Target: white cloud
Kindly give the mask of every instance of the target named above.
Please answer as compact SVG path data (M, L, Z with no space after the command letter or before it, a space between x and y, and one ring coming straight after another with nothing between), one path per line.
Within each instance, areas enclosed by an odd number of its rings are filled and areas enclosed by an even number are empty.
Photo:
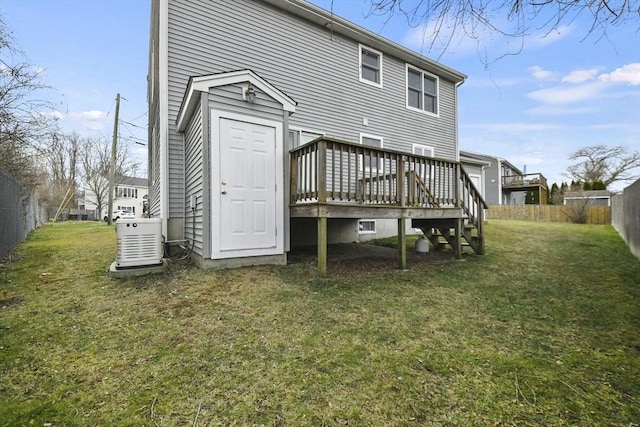
M104 112L105 111L93 110L89 110L91 111L82 112L81 115L82 118L90 120L96 120L105 119L108 117L108 113Z
M532 74L534 78L542 80L554 79L555 77L555 73L551 71L547 70L545 70L541 67L536 65L536 66L529 67L528 69Z
M601 97L602 84L593 81L592 83L584 84L578 86L546 88L530 92L527 96L532 99L547 104L569 104L584 101Z
M570 73L562 78L560 82L567 83L581 83L593 80L597 77L599 70L596 68L585 70L575 70Z
M45 112L41 114L43 116L49 118L58 119L56 120L64 119L65 115L61 112L56 110L54 110L50 112Z
M602 74L598 77L600 81L607 83L615 83L619 82L622 83L626 83L630 85L640 85L640 63L631 63L617 69L611 73L607 74Z
M491 28L482 22L472 21L462 22L454 15L447 15L410 29L403 38L403 43L412 48L421 52L436 53L459 56L463 56L475 53L485 60L490 61L506 54L518 53L525 49L538 49L546 47L559 41L571 33L573 28L568 25L559 27L550 31L519 35L523 30L518 25L505 19L493 19Z
M550 31L544 32L539 32L535 34L529 35L526 39L526 46L532 48L543 48L555 43L561 40L569 35L573 32L573 27L569 25L563 25L565 26L560 26Z
M403 38L403 43L412 48L421 52L436 53L444 54L445 50L450 55L462 56L477 52L479 48L479 37L468 34L462 26L456 26L452 20L447 17L442 22L434 21L410 29Z
M527 153L513 156L508 159L511 163L522 168L525 165L527 165L527 172L530 173L540 172L532 169L530 167L544 164L546 160L544 154L539 152L535 152L533 153Z
M102 111L98 110L91 110L78 113L70 113L67 118L72 121L77 122L80 127L90 130L95 131L100 131L105 129L107 124L110 119L107 112Z
M561 126L556 124L544 123L534 123L512 122L508 122L504 123L490 123L474 124L462 126L469 129L478 129L491 132L528 132L543 131L559 129Z
M598 107L592 106L581 106L577 107L573 106L545 105L532 108L525 110L524 113L532 115L549 116L582 115L594 113L599 111Z

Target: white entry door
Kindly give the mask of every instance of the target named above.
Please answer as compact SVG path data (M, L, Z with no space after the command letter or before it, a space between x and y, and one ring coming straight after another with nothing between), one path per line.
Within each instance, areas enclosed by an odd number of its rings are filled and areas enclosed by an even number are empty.
M282 229L283 216L281 188L276 184L282 179L281 130L279 124L259 121L243 117L215 116L218 126L212 127L218 131L217 140L219 155L213 161L219 172L211 175L220 180L212 185L212 189L218 193L212 200L220 202L213 208L214 229L213 256L217 258L282 254Z

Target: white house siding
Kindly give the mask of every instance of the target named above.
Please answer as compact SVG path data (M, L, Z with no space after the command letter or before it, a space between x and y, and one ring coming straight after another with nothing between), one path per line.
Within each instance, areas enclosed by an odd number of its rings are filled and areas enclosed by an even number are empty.
M176 132L175 122L189 77L249 68L298 102L296 113L290 119L291 126L326 132L328 136L357 141L361 132L382 137L386 148L410 151L412 142L435 147L435 157L456 160L455 84L441 78L439 92L439 118L406 109L406 62L395 59L377 45L371 46L383 52L383 89L359 82L359 43L261 2L252 0L194 2L186 0L170 1L168 9L168 65L169 149L168 154L170 189L169 217L181 217L183 210L183 181L182 136ZM367 119L368 125L363 125L363 119Z
M203 177L208 174L204 174L203 149L203 141L202 108L198 105L189 123L185 132L185 181L186 185L185 190L185 238L193 242L194 246L193 250L197 255L203 256L203 208L205 210L203 184ZM191 206L192 197L195 201L195 206Z

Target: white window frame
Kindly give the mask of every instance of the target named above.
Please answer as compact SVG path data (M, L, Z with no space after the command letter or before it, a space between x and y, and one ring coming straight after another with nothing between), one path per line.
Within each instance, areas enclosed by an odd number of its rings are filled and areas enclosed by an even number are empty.
M359 44L359 81L376 87L383 88L383 56L382 52L362 44ZM363 49L379 56L379 82L375 82L364 78L363 75L363 57L362 53Z
M418 144L414 143L412 146L412 153L423 156L428 157L434 158L435 151L433 147L422 144ZM428 165L422 166L416 166L417 170L416 171L421 180L427 174L426 179L429 181L423 184L428 185L434 181L434 176L433 176L435 172L433 168ZM431 151L430 155L426 155L424 151ZM420 153L415 152L419 149Z
M439 77L433 74L426 71L410 65L411 64L406 64L405 77L405 84L406 106L407 109L429 115L435 117L439 117L440 108L439 103L440 97L439 90L440 84ZM409 70L421 73L421 95L422 108L417 108L409 105ZM424 84L423 84L425 75L434 79L435 79L436 89L436 111L435 113L428 111L424 109Z
M376 234L376 220L372 219L362 219L358 220L358 234ZM363 230L360 225L364 223L368 223L373 224L373 229L371 230Z
M127 212L133 213L135 216L135 206L122 206L118 205L116 209L114 209L114 211L121 210Z
M379 140L380 144L379 148L382 149L384 146L384 141L382 137L375 135L363 133L359 133L359 143L362 145L366 145L362 142L364 138ZM364 166L364 158L360 155L359 167L358 165L360 171L364 170L369 171L372 169L368 166ZM376 171L384 173L383 168L384 164L383 164L381 159L379 163L378 170Z
M434 147L429 146L421 144L414 144L416 143L412 144L412 153L424 156L433 158L434 156ZM425 151L430 151L431 153L427 155L426 153L425 155ZM421 153L418 153L417 150L421 150Z
M315 130L307 129L308 128L294 127L290 126L288 130L288 132L293 132L298 134L298 141L300 141L303 134L316 135L318 136L316 137L321 137L326 136L326 132L323 132ZM288 149L298 148L296 147L289 147L288 134L287 132L287 145ZM299 146L303 145L305 144L301 144Z

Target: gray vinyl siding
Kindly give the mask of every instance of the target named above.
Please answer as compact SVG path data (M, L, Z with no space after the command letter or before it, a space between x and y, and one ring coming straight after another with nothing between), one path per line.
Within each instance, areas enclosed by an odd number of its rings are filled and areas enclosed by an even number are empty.
M219 214L216 207L210 205L210 180L211 172L209 168L216 168L220 161L216 153L210 151L209 127L209 117L211 110L233 113L283 123L283 106L256 88L256 98L254 103L250 105L240 99L241 85L229 85L210 89L208 93L202 96L207 99L203 108L201 103L197 105L188 118L188 124L184 133L184 154L185 158L184 179L185 184L184 198L179 201L185 207L183 213L185 234L185 238L194 242L194 252L204 258L210 257L210 247L204 236L210 233L211 216ZM194 218L190 204L192 195L196 197L196 209ZM284 189L284 180L278 184Z
M268 96L263 92L255 87L256 97L254 103L249 104L241 99L241 85L230 85L212 88L209 93L209 102L210 108L242 115L245 115L267 120L275 121L281 123L283 119L283 112L282 105Z
M194 252L203 257L203 209L209 209L204 203L203 177L205 176L204 170L203 153L203 119L200 105L198 105L185 132L185 234L185 238L194 243ZM193 211L190 202L192 195L196 201L195 211Z
M466 163L462 162L463 166L464 169L467 174L478 175L482 176L482 166L474 164Z
M484 195L485 202L489 205L495 205L502 204L500 197L501 176L499 167L501 163L499 159L492 156L465 152L463 156L489 163L484 169ZM470 172L467 163L464 166L468 173Z
M434 146L436 157L456 160L456 89L453 82L439 78L439 117L406 109L406 63L383 51L383 89L359 81L359 43L276 8L255 0L193 2L186 0L174 0L169 2L168 19L169 42L168 55L169 148L168 152L170 191L169 217L183 216L183 136L176 132L175 122L189 77L243 69L251 69L298 102L297 110L290 118L289 126L326 132L329 136L358 142L360 132L383 137L385 148L411 152L411 143ZM363 119L368 119L368 126L363 125Z
M149 70L148 74L149 78L147 92L149 111L148 138L149 143L148 150L148 165L149 189L149 215L153 217L159 217L161 208L161 180L160 173L161 169L160 148L160 118L159 91L161 85L159 81L159 12L158 7L152 7L151 14L149 57Z
M149 179L149 215L152 217L160 217L161 199L161 169L160 146L157 142L159 141L159 131L160 125L158 120L155 120L149 123L150 139L152 142L149 147L149 158L150 162L148 171ZM150 111L158 113L159 108L156 102L154 109ZM154 114L150 114L150 117L158 117Z

